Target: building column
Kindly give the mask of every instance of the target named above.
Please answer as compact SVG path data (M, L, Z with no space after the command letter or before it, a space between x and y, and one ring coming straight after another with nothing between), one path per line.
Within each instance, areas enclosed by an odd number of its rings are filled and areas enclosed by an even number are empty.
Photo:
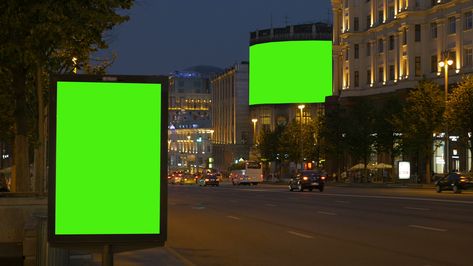
M462 42L463 38L463 26L464 18L460 11L459 10L459 14L456 18L456 26L457 24L456 31L456 41L455 39L456 47L456 57L455 61L456 67L455 65L456 70L462 69L461 68L462 64L463 44Z
M395 81L399 80L399 70L400 66L399 57L400 52L399 37L399 32L396 32L394 35L394 70L395 72L394 77ZM396 1L395 1L396 3L398 2Z

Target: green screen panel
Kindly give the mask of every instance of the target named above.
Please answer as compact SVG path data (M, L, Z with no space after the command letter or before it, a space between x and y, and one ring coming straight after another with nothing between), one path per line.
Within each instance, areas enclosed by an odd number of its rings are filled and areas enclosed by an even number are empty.
M332 41L325 41L315 40L313 41L295 41L273 42L254 45L250 47L250 78L249 105L264 104L317 103L325 103L325 96L332 96Z
M161 84L86 82L57 82L56 164L56 178L55 235L160 234L160 193L161 111Z

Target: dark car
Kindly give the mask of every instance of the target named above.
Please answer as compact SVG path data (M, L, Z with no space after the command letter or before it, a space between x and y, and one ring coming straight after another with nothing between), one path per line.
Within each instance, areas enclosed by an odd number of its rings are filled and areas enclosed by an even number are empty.
M303 172L297 174L297 176L291 179L289 183L289 190L291 191L295 190L300 191L307 189L310 191L314 190L312 189L318 189L321 193L324 189L326 175L316 171L311 171L305 170L307 171L301 171Z
M435 181L435 188L438 193L442 192L444 190L451 190L455 193L461 193L462 190L468 189L472 189L473 187L473 173L470 173L452 172L445 176L440 178L439 179Z
M219 186L219 176L216 174L205 174L207 175L202 175L198 180L197 182L199 186Z

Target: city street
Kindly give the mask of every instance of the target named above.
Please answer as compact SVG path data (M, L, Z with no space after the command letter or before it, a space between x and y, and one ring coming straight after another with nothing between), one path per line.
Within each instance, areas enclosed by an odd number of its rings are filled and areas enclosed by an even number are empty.
M169 185L169 226L167 248L177 254L187 265L422 265L472 265L473 261L470 252L473 242L473 193L453 194L450 190L437 195L432 189L327 187L325 192L289 192L285 186L267 185L237 187L223 184L219 187L206 187Z

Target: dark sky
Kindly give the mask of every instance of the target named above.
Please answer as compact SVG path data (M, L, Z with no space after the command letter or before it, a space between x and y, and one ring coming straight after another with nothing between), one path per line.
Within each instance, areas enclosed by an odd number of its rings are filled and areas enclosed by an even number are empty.
M225 68L239 61L248 60L248 52L249 32L259 29L270 28L271 18L275 27L293 24L321 21L327 22L328 12L331 8L329 0L178 0L137 0L133 9L127 12L130 16L130 20L114 29L110 38L110 48L107 53L114 51L119 57L109 69L109 73L114 74L146 75L167 74L175 70L181 70L187 67L198 65L210 65Z

